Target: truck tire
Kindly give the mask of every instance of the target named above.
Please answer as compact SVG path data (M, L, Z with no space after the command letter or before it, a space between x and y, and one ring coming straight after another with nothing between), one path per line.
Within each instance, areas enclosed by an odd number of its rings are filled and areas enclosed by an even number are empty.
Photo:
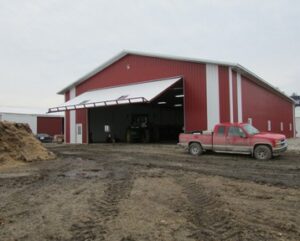
M254 153L254 157L258 160L267 160L271 159L272 155L272 151L271 150L268 146L264 145L259 145L255 148Z
M189 145L189 153L192 155L197 156L202 154L203 152L203 150L200 144L198 143L193 143Z

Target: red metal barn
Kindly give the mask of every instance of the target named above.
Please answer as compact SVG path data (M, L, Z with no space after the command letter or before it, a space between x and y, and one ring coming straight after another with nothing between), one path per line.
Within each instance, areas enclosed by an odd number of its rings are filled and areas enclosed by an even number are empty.
M216 123L223 122L250 122L262 131L269 131L283 133L288 137L295 137L294 118L294 104L293 100L239 64L202 60L125 51L119 54L90 73L58 92L65 95L65 103L58 107L50 108L49 112L66 111L65 126L66 143L80 143L103 142L110 136L119 141L126 141L126 133L136 116L147 116L150 126L155 126L156 141L176 140L179 132L183 130L187 132L206 130L211 130Z

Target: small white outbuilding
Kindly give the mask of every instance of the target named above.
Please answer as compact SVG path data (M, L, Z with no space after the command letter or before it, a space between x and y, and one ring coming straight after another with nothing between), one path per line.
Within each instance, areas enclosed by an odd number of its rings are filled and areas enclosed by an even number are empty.
M48 134L52 136L56 134L64 134L64 116L56 113L52 114L48 114L46 109L40 108L34 108L12 107L0 107L0 121L10 121L12 122L28 124L34 134L44 133Z
M296 137L300 137L300 107L296 107L295 112L296 132L296 134L297 132Z

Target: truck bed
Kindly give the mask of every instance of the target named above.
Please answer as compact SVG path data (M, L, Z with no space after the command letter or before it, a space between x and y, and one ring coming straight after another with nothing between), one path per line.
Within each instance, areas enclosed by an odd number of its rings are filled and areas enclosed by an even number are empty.
M212 150L213 148L213 135L210 131L210 133L202 133L204 134L199 133L187 134L184 133L180 134L180 143L178 144L185 146L186 148L191 139L191 135L193 135L193 138L192 138L195 142L199 141L204 149L207 150Z

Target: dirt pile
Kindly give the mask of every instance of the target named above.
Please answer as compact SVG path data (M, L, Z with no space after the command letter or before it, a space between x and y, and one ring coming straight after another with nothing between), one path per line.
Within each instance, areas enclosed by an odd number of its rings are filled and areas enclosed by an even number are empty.
M46 149L35 137L27 124L20 124L9 122L3 121L5 122L0 122L0 163L11 161L20 161L29 162L37 160L46 160L55 158L54 154Z

